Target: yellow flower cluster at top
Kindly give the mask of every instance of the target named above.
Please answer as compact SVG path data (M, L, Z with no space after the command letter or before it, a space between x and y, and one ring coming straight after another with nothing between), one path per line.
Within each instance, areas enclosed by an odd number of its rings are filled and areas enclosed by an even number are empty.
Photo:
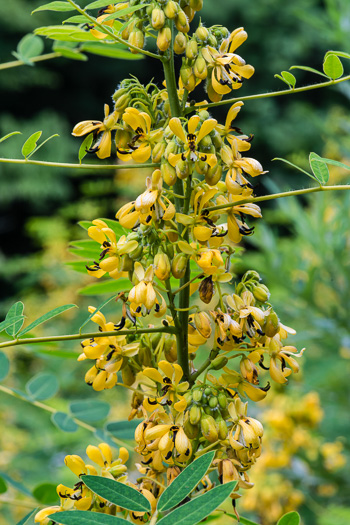
M284 385L292 373L299 371L297 348L286 344L287 336L296 332L281 323L269 300L270 294L257 272L249 270L233 285L235 252L244 237L253 234L254 228L246 223L247 217L261 218L261 209L253 202L254 178L266 173L258 160L248 156L253 136L244 133L235 123L244 102L233 103L222 125L206 109L208 102L188 102L188 96L203 80L209 99L216 102L231 91L241 87L243 80L251 77L255 70L234 52L248 37L243 27L231 32L222 27L205 28L202 24L189 36L189 24L203 0L156 1L126 17L122 37L128 40L132 50L144 47L144 33L155 30L160 55L170 52L174 24L178 32L174 37L174 52L184 55L179 79L171 85L168 76L165 89L151 83L143 87L136 78L124 80L113 95L114 107L105 106L105 120L85 120L74 127L73 136L93 135L90 151L102 159L113 156L137 166L150 161L157 165L146 181L146 190L116 212L116 221L93 220L87 234L100 246L100 258L87 266L88 274L99 279L107 275L123 284L117 299L123 310L119 318L108 322L100 311L90 306L91 320L99 326L99 336L83 341L79 360L93 360L84 378L97 392L121 384L133 391L130 418L142 419L135 432L136 450L142 458L138 468L143 477L136 485L154 505L161 492L185 467L206 450L216 451L210 472L216 472L218 483L239 482L231 496L233 503L241 496L238 490L252 488L248 473L261 454L263 425L249 414L247 399L257 402L266 397L272 381ZM79 482L73 489L59 489L62 504L99 512L110 512L109 505L95 497ZM108 6L100 13L99 23L113 25L116 19L106 20L110 14L136 4L132 1ZM210 490L215 484L213 476L206 476L192 494ZM95 461L108 449L103 444L86 452ZM108 456L104 475L119 474ZM94 472L79 459L74 473ZM38 513L36 520L43 525L49 522L47 509ZM129 518L136 523L144 523L149 517L133 513ZM90 31L102 40L106 35L95 27ZM196 354L205 355L205 362L196 363ZM180 112L174 114L174 95Z

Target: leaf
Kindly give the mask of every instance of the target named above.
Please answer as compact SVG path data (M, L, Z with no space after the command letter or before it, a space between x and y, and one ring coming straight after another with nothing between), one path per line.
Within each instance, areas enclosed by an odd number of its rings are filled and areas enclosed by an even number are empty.
M327 51L326 55L325 53L325 58L329 55L336 55L336 56L348 59L350 59L350 54L342 51L337 51L329 50L331 51Z
M7 485L5 481L1 476L0 478L0 494L2 494L6 492L7 490Z
M4 330L13 325L20 320L25 318L25 316L21 315L20 316L9 318L11 319L6 319L0 323L0 333Z
M91 146L93 139L93 133L91 133L87 135L83 141L79 149L78 158L79 158L79 162L81 165L81 162L86 155L87 155L87 151Z
M157 505L157 510L164 511L171 509L183 501L195 488L205 475L215 455L215 452L210 452L201 456L183 470L180 474L166 489L161 495Z
M6 333L11 336L14 337L20 330L23 324L24 320L23 312L24 310L24 305L20 300L13 305L11 307L7 313L5 320L9 320L15 318L13 317L17 317L22 316L23 318L19 320L6 329Z
M23 134L22 133L18 131L13 131L15 132L10 132L10 133L6 135L1 138L0 139L0 143L6 140L12 136L19 134Z
M333 160L333 159L324 158L320 157L324 163L329 164L337 166L347 170L350 170L350 166L347 165L341 162Z
M281 75L277 74L275 74L274 77L279 79L289 86L290 87L291 87L288 81L285 80Z
M122 518L112 516L107 514L97 513L89 511L83 511L76 510L72 511L65 511L57 513L50 515L50 519L55 518L55 523L59 523L62 525L125 525L130 525L130 522Z
M121 49L118 44L112 44L97 42L92 42L88 43L83 43L80 48L81 50L92 54L104 56L108 57L113 58L132 60L136 60L143 59L145 55L139 54L134 54L130 52L125 49Z
M274 158L273 161L278 160L283 162L295 168L308 176L314 180L318 180L312 174L304 170L298 166L285 159L281 158Z
M106 0L95 0L95 1L89 4L85 7L85 11L87 9L92 9L104 7L106 6ZM118 0L116 1L114 0L113 4L115 4L123 2L125 0Z
M140 422L136 420L132 420L130 421L126 420L124 421L118 421L110 422L105 426L106 431L113 435L113 436L118 438L122 440L133 440L136 428Z
M20 41L17 46L17 52L12 53L20 60L23 60L26 64L30 65L34 65L30 58L32 58L40 55L44 49L44 44L42 39L31 33L24 36Z
M25 388L28 395L32 400L40 400L40 401L48 399L52 397L58 392L59 386L56 376L50 373L41 373L36 375L28 381Z
M70 403L69 409L73 417L89 423L99 421L107 417L109 413L110 409L109 403L103 401L95 400L83 400Z
M298 512L293 511L291 512L290 512L281 517L277 524L278 525L299 525L300 523L300 516L298 513Z
M109 20L113 20L117 18L120 18L133 13L144 8L145 8L151 4L143 4L141 5L136 5L122 9L121 10L111 14L104 19L104 22Z
M41 27L34 30L35 34L47 37L56 40L71 42L80 42L89 41L98 42L98 39L93 36L90 32L80 28L75 25L68 25L68 24L64 26L60 25L53 26L49 26Z
M78 426L74 420L67 414L63 412L58 411L58 412L52 414L51 419L51 420L55 426L64 432L71 433L77 431L78 427Z
M40 317L29 325L23 330L18 334L18 337L22 336L26 333L27 333L39 325L68 310L77 307L77 306L73 304L70 304L59 307L58 307L52 310Z
M26 159L28 155L33 152L37 145L37 141L38 141L42 134L42 131L38 131L34 133L27 139L22 148L22 154Z
M333 54L328 54L330 55L326 55L323 65L323 70L326 75L333 80L335 80L339 78L343 75L344 71L344 70L343 66L340 60L337 56Z
M7 355L2 352L0 352L0 381L1 381L6 378L9 372L10 367L10 363L8 358Z
M282 71L281 74L285 81L292 86L293 90L294 88L296 83L296 79L294 75L293 75L287 71Z
M34 517L37 512L38 512L39 508L37 508L31 511L18 522L17 525L29 525L29 520L33 517Z
M91 261L85 261L69 261L64 264L73 270L76 271L80 273L86 274L86 266L90 264Z
M79 293L83 295L96 295L124 291L128 291L132 285L128 279L124 278L121 278L117 280L107 280L93 284L87 286L79 290Z
M34 10L33 10L31 14L32 14L39 11L57 11L61 12L74 11L75 9L72 5L65 1L54 1L47 4L40 6Z
M78 24L82 24L86 23L87 18L83 15L74 15L70 17L62 22L62 24L68 23L68 22L72 24L74 23Z
M62 55L63 57L75 60L86 61L88 60L88 57L82 53L79 52L73 48L70 48L58 43L57 42L54 46L54 50Z
M82 329L90 320L97 312L101 311L104 307L105 306L114 299L115 299L116 296L114 294L113 296L107 299L97 307L95 311L90 314L89 316L79 328L79 333Z
M21 483L15 480L10 476L7 473L0 471L0 475L8 484L12 485L15 489L28 496L31 497L32 495L31 491L30 491Z
M28 158L29 158L35 153L47 142L53 138L58 137L60 136L57 134L53 134L55 135L52 135L45 140L32 151L27 157Z
M203 495L196 498L174 510L157 522L157 525L196 525L204 519L220 506L229 496L236 486L236 482L234 481L216 487Z
M85 485L96 494L110 502L125 509L137 512L151 512L151 507L150 503L146 497L135 489L115 480L99 476L87 475L81 477Z
M328 79L329 77L321 72L313 68L306 66L291 66L290 69L298 69L303 70L314 73L315 74L322 76Z
M125 234L125 231L118 221L112 219L100 218L98 219L101 220L105 222L109 228L111 228L116 234L117 236L121 235L120 236Z
M327 166L320 156L315 153L311 152L309 156L309 160L310 166L315 177L321 186L327 183L329 179L329 171Z
M58 499L56 488L57 484L47 483L42 483L35 487L33 491L33 495L36 500L43 504L47 505L54 504Z
M92 222L90 221L86 221L82 220L84 221L79 221L77 224L81 227L86 230L88 230L89 227L92 226Z

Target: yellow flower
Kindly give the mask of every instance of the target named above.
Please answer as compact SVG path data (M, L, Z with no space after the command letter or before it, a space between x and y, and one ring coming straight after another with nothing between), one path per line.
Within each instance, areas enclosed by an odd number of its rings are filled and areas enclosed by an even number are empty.
M226 297L227 304L233 311L237 321L241 328L243 333L248 335L251 339L258 334L263 336L264 334L262 328L265 318L265 314L263 310L255 306L255 299L253 295L250 291L246 290L242 292L241 296L235 294Z
M228 345L233 346L237 346L242 340L243 332L241 327L238 322L233 319L228 313L223 313L219 307L216 311L210 311L210 313L215 322L216 326L215 333L215 342L222 348L224 344L226 349Z
M125 161L132 160L139 163L145 163L150 157L155 143L160 141L163 133L160 129L152 132L151 129L152 122L149 114L145 112L141 112L135 108L127 107L123 115L123 121L136 133L129 144L129 150L117 148L117 154L120 159Z
M243 58L233 52L247 39L247 34L242 27L231 33L230 37L222 42L219 51L212 47L208 46L202 49L202 55L208 63L210 69L208 87L208 97L214 102L220 100L224 94L228 94L231 90L240 88L242 84L242 78L249 79L254 73L254 69L251 65L247 65Z
M218 230L214 224L207 217L203 212L203 208L208 205L210 200L216 195L218 191L216 187L214 188L207 187L205 188L201 188L195 193L193 207L193 213L191 216L180 213L176 213L176 221L186 226L190 226L192 237L202 243L204 243L209 240L212 236L216 236L218 234Z
M239 152L237 142L231 142L231 148L225 145L221 150L221 157L223 162L226 167L227 171L225 182L227 190L231 194L239 195L244 198L249 196L252 193L253 187L243 175L244 172L254 177L266 173L259 162L252 158L242 158Z
M225 373L219 378L219 384L227 389L232 395L236 395L237 391L241 396L248 396L252 400L256 402L261 400L265 398L270 387L269 383L266 387L260 387L253 385L247 381L237 372L226 367L223 369Z
M243 236L250 235L253 233L255 227L249 228L244 219L244 215L250 215L256 218L262 218L260 207L252 203L247 203L245 204L239 204L220 211L220 213L227 213L227 223L228 235L231 241L238 243L241 241ZM217 199L217 205L232 203L240 201L244 198L244 195L236 195L230 194L228 199L222 195L219 195Z
M180 160L185 160L187 159L194 162L200 160L207 163L212 167L217 163L217 158L215 154L211 153L203 153L198 150L199 144L203 138L213 131L217 124L216 119L209 119L204 122L198 131L196 131L200 121L200 117L198 115L194 115L189 119L187 127L187 134L184 129L179 118L172 118L169 123L169 126L172 131L184 145L184 151L178 154L170 153L168 159L169 162L174 168Z
M112 130L116 129L116 124L120 115L116 112L109 114L110 110L108 105L106 103L104 107L105 117L103 121L95 121L89 120L78 123L74 128L72 134L74 136L83 136L93 132L94 136L97 140L89 151L96 152L97 156L102 159L110 157L111 153L111 134Z
M40 524L41 525L49 525L53 522L52 521L49 516L52 514L63 511L64 509L60 506L52 506L41 510L35 514L35 522Z
M301 357L305 349L298 353L296 348L292 346L283 346L281 339L281 334L277 333L273 338L267 338L265 345L268 350L270 357L269 371L272 379L276 382L282 384L287 382L287 378L292 372L297 373L299 370L299 365L295 359L295 357ZM289 365L290 369L285 365Z
M159 397L155 396L148 396L144 401L144 407L151 412L156 408L158 404L163 405L168 405L174 408L178 412L183 412L187 406L187 402L182 394L188 390L189 386L187 381L179 383L183 376L183 371L179 364L171 364L168 362L163 360L158 363L159 368L163 372L164 376L155 368L145 368L142 373L160 386L156 387L161 389L161 394Z
M251 145L252 136L248 136L243 134L240 129L233 125L236 118L241 109L244 104L241 100L232 105L228 113L226 118L225 125L217 124L216 129L220 134L223 138L227 139L230 144L235 143L238 151L246 151L250 149ZM238 136L232 134L233 131L236 131L241 134Z
M155 307L155 315L159 317L164 315L167 307L164 299L160 293L154 289L153 283L154 275L154 270L152 265L149 266L146 271L140 263L136 261L134 268L134 282L137 282L128 295L128 300L130 303L130 309L133 315L140 316L142 311L142 306L144 306L148 314L152 308Z

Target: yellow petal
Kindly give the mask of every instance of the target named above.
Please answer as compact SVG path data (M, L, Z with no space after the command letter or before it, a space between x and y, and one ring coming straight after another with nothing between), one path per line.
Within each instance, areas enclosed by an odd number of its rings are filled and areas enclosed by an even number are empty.
M142 373L152 380L161 384L163 383L163 378L159 371L154 368L145 368Z
M163 360L158 363L158 365L159 367L165 375L167 377L171 379L172 379L174 371L173 365L172 365L167 361Z
M208 227L202 226L196 226L193 231L194 237L201 242L205 242L206 241L210 238L212 234L212 230Z
M198 115L195 115L191 117L188 122L188 133L194 135L197 128L200 118Z
M151 146L147 144L143 143L140 147L133 151L131 155L133 160L136 162L140 163L144 163L145 162L150 158L151 154Z
M77 124L74 128L72 134L74 136L82 136L96 130L100 128L103 124L101 121L93 121L89 120L91 121L83 121Z
M183 143L187 143L187 138L182 126L181 123L180 119L176 117L173 118L169 120L169 126L171 130Z
M109 131L105 131L102 135L101 139L99 143L99 148L96 153L99 158L102 159L109 157L110 157L111 153L111 132Z
M207 119L202 125L198 134L196 142L197 144L206 136L213 131L217 124L217 120L213 119Z

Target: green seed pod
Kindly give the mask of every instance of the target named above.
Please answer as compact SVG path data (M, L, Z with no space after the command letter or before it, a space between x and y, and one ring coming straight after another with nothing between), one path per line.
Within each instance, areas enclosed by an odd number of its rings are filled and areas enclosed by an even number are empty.
M205 414L210 415L212 415L212 410L209 406L205 406L203 409L205 413Z
M217 151L218 150L222 148L224 144L222 139L219 133L215 130L210 134L210 135L213 144Z
M170 0L164 8L164 12L167 18L172 19L174 19L179 9L179 4L172 0Z
M178 32L174 40L174 52L177 54L182 54L185 52L187 43L187 39L183 32Z
M123 271L129 271L133 270L134 263L133 259L128 255L130 254L126 254L122 256L120 260L119 271L125 272Z
M165 15L162 9L158 8L156 8L152 10L151 23L152 27L157 30L161 29L164 27L165 21Z
M205 175L205 180L210 186L214 186L221 180L222 174L223 169L221 165L217 164L210 168L208 169L206 174Z
M142 257L143 253L143 248L140 244L137 248L130 253L129 252L129 257L134 261L139 259Z
M188 43L186 47L186 57L190 60L194 60L198 55L198 45L196 40L195 39L191 39Z
M141 344L139 349L138 356L140 364L146 367L148 367L152 366L152 355L151 351L149 347L142 344Z
M211 364L210 368L215 370L219 370L223 368L228 363L228 359L224 356L218 356L218 357L214 359L214 360Z
M182 253L176 255L172 262L172 272L173 276L177 279L181 279L185 275L187 267L188 261L188 256Z
M195 163L195 169L198 174L202 175L206 175L209 169L209 165L204 161L198 160Z
M194 405L190 408L189 415L189 420L192 425L196 425L200 422L201 418L201 410L198 406Z

